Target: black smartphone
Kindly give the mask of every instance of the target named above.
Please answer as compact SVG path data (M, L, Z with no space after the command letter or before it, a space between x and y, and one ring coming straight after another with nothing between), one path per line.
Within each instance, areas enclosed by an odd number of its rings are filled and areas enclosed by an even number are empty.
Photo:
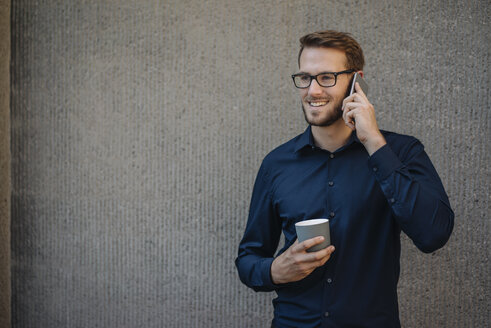
M355 94L355 83L358 82L361 88L365 94L366 96L368 93L368 85L364 79L357 73L355 73L352 79L351 85L349 91L348 96L353 94L354 92Z

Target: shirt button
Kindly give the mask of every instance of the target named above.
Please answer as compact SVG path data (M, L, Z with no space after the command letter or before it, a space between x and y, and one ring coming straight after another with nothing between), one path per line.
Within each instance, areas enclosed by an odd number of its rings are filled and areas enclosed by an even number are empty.
M391 203L395 203L395 199L393 198L391 198L390 201Z
M324 314L325 317L328 317L329 316L329 312L326 311Z
M327 281L328 283L332 283L332 279L330 278L328 278Z
M335 157L336 156L332 153L331 152L330 157L331 159Z
M328 185L332 187L334 184L334 182L333 181L329 181Z
M332 213L331 211L330 216L332 219L335 215L335 213L333 212Z
M373 171L376 172L377 172L378 168L377 167L373 167Z

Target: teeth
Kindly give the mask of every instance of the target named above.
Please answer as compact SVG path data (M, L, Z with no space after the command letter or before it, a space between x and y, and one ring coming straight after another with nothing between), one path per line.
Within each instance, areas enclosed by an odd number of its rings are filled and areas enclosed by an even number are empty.
M322 106L328 103L325 101L321 102L310 102L310 105L314 107L317 107Z

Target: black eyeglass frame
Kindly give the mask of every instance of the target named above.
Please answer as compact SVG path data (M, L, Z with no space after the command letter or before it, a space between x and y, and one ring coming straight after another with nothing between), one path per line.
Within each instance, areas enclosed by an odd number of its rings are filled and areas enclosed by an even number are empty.
M315 79L319 85L319 86L324 87L332 87L336 85L337 81L337 76L343 74L348 74L356 71L353 69L348 69L350 70L346 70L338 72L322 72L316 75L310 75L306 73L301 73L293 74L292 77L294 84L296 88L304 89L309 88L311 84L313 79ZM327 86L322 85L317 78L319 75L323 75L326 74L333 74L334 76L334 84ZM295 77L297 77L298 76L308 76L310 77L310 81L308 85L304 87L299 87L295 82Z

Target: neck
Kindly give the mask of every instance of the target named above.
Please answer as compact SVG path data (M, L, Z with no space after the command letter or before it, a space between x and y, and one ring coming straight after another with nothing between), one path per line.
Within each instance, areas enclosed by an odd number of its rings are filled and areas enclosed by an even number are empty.
M352 130L346 126L342 118L336 121L336 122L329 126L312 126L312 133L315 145L323 149L333 152L345 145L351 136Z

